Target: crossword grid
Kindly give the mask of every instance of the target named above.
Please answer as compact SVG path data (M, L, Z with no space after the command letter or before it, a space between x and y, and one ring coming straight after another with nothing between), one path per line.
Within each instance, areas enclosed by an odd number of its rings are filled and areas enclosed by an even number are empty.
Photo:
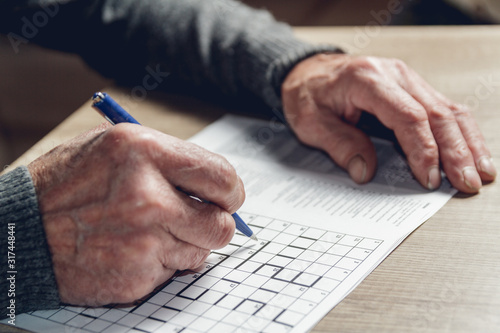
M322 230L256 215L241 213L242 218L249 224L259 239L258 244L237 232L229 245L210 254L202 268L181 272L169 281L163 288L141 304L132 308L85 308L65 307L57 310L32 312L32 315L86 331L103 333L126 332L275 332L288 332L309 313L376 249L383 241Z

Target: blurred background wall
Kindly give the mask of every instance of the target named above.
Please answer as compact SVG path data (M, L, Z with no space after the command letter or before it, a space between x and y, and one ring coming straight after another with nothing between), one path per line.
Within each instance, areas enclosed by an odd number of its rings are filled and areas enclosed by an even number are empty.
M76 56L43 49L31 44L22 45L17 54L6 39L3 35L0 39L0 168L14 160L81 105L88 100L93 93L112 83L90 69ZM500 0L243 0L242 2L257 8L265 8L272 12L278 19L296 26L388 24L395 25L491 24L500 22ZM390 22L385 22L380 14L395 4L400 4L401 12L392 16Z

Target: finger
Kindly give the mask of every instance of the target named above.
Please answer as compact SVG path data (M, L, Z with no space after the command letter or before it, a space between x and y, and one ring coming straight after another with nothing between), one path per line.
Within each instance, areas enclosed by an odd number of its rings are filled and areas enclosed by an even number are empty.
M216 249L221 248L227 245L234 235L235 227L235 222L232 216L228 212L213 204L201 202L193 199L184 193L176 191L177 200L173 202L170 199L169 206L173 204L175 207L175 211L168 207L162 212L166 215L161 217L167 232L171 234L178 239L184 242L196 245L198 247L206 249Z
M166 178L176 186L202 199L214 203L228 212L233 213L241 206L244 201L245 195L243 183L230 163L223 157L217 154L212 153L194 144L182 141L183 142L175 142L175 146L170 148L175 150L175 154L176 158L168 161L162 159L158 162L164 165L162 169L166 175Z
M164 178L176 186L201 198L212 202L229 212L235 212L242 204L245 196L242 182L237 175L235 170L225 158L217 154L212 153L199 146L146 127L129 124L119 124L113 127L113 138L126 142L123 146L128 150L134 149L141 154L141 158L153 159L154 164L161 172Z
M460 128L474 157L475 164L482 180L487 181L493 181L496 177L497 171L493 163L493 160L490 152L481 133L477 124L469 110L464 106L452 105L451 109L454 113Z
M358 183L366 183L373 177L376 169L376 153L372 142L362 131L336 117L331 116L320 120L314 119L310 121L310 125L303 123L295 131L299 137L304 143L323 150L341 167L347 170L351 178ZM328 112L321 112L320 113L325 114Z
M473 154L454 113L450 108L451 102L447 101L444 96L434 92L434 89L426 84L422 84L422 80L416 74L411 77L413 84L408 86L408 90L426 109L432 131L439 148L440 158L444 171L450 181L458 190L469 193L475 193L482 187L481 179L477 171L476 165ZM470 127L466 126L466 130L471 131ZM472 136L471 132L468 136ZM477 139L470 142L477 141Z
M439 168L439 156L438 147L429 124L427 114L423 106L419 103L409 94L396 83L389 81L387 82L379 82L375 85L370 85L360 94L352 93L351 100L357 107L375 115L383 124L394 131L396 137L407 157L408 162L417 180L424 186L430 189L434 189L440 186L441 178Z
M168 275L168 269L184 270L187 269L194 269L201 266L210 253L210 250L199 247L187 242L182 241L176 238L172 234L167 234L162 243L163 245L159 257L160 261L165 269L165 274ZM164 276L160 277L164 279Z
M419 76L417 75L415 82L419 82L422 87L431 94L432 94L434 98L449 108L454 115L462 134L465 139L473 157L476 168L482 180L487 181L492 181L495 179L497 172L492 160L490 152L486 145L486 143L476 122L469 109L465 106L454 103L431 87L428 83Z

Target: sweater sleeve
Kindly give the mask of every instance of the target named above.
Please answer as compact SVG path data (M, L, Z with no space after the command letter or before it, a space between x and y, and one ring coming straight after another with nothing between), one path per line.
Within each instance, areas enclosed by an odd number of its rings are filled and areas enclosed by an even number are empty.
M27 167L19 167L14 170L0 177L0 224L2 228L2 235L0 235L0 245L2 258L0 271L2 275L0 279L0 299L1 317L8 319L20 313L34 310L54 308L58 307L60 302L55 277L53 272L50 252L47 244L39 210L35 190Z
M280 88L284 79L293 66L305 58L320 52L341 52L334 46L308 44L295 38L289 25L275 21L267 11L253 9L233 0L56 0L0 0L0 31L6 34L14 49L20 49L24 43L33 41L45 46L79 54L94 68L104 75L115 79L120 83L135 86L138 93L157 88L157 84L167 80L172 85L184 84L198 91L205 89L220 91L229 96L257 98L271 107L281 107Z

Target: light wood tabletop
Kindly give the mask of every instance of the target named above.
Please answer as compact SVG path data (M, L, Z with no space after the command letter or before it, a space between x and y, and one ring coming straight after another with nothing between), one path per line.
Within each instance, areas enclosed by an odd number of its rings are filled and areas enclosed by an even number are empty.
M470 196L458 193L438 212L414 232L370 274L367 278L314 328L312 332L500 332L500 185L498 181L483 187L478 195ZM295 28L296 33L300 38L316 43L336 43L350 53L400 58L422 75L431 85L453 100L470 106L491 150L495 164L500 168L500 26L426 27L371 27ZM131 90L114 88L108 91L145 125L185 139L194 134L227 111L218 106L185 97L164 95L150 92L144 101L135 101L127 97ZM12 165L25 164L64 141L103 121L91 107L89 101Z

